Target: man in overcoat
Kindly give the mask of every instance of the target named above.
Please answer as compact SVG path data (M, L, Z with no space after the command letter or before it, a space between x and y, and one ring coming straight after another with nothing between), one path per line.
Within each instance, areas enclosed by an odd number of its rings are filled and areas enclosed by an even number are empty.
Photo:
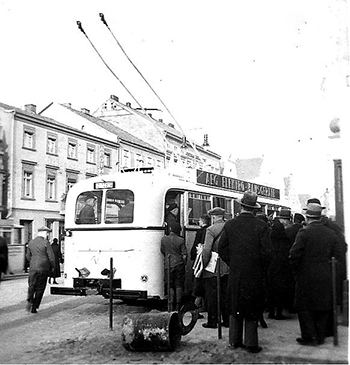
M264 278L266 269L271 253L271 249L268 225L264 222L254 216L254 210L259 209L261 205L257 203L257 194L250 191L246 191L241 199L237 200L241 207L241 214L235 218L226 222L219 244L218 252L223 261L227 263L229 267L228 298L228 309L230 317L229 334L229 338L230 346L236 348L246 348L253 353L259 353L262 349L258 344L258 320L259 316L262 312L265 300ZM243 344L243 325L245 325L245 335Z
M221 318L218 318L217 283L217 276L220 275L220 306L222 318L222 326L229 327L229 318L227 310L227 299L228 267L225 262L221 262L219 270L218 265L215 266L215 271L211 272L206 269L203 270L203 275L205 291L205 296L208 316L207 319L207 323L201 324L205 328L217 328L218 321L221 321ZM207 228L202 252L203 258L203 266L206 268L211 258L213 252L218 252L218 244L223 231L223 228L225 223L224 218L225 210L220 207L214 207L213 209L209 210L208 215L212 217L212 224Z
M37 237L32 240L28 243L27 258L29 262L28 288L27 307L27 311L31 310L31 313L36 313L39 307L46 288L47 279L51 270L55 268L55 257L51 246L47 238L47 233L51 231L48 227L44 226L39 228Z
M296 339L301 345L316 345L323 344L326 336L326 332L327 322L329 314L332 309L332 275L331 260L333 256L340 262L342 258L341 247L336 234L322 223L321 219L322 205L315 203L309 203L307 207L306 219L307 226L298 232L295 242L291 248L289 260L293 271L295 275L296 284L295 299L295 308L298 314L299 323L301 332L301 337Z

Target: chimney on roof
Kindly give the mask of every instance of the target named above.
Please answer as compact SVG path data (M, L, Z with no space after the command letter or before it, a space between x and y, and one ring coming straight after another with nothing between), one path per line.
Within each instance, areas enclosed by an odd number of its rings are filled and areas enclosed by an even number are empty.
M152 117L152 114L150 113L148 113L149 117L153 118Z
M126 106L131 108L131 103L130 102L126 102Z
M110 99L111 99L115 101L119 102L119 98L116 96L112 94L111 96L110 94Z
M25 111L29 113L33 113L36 114L36 105L32 104L26 104L25 107Z
M90 114L90 110L86 108L81 108L81 112L85 114L89 114L88 115Z
M159 122L163 123L163 119L161 118L160 117Z
M71 108L71 103L63 103L63 105L68 107Z
M208 140L208 134L204 134L204 138L203 147L209 147L210 146Z
M174 124L170 123L168 123L168 126L172 128L175 128Z

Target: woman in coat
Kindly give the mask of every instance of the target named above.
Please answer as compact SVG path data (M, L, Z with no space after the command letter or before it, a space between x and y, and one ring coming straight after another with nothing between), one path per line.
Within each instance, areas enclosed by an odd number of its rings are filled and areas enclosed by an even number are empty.
M56 278L60 277L61 276L60 267L60 263L63 263L61 249L60 251L60 247L58 243L58 239L56 238L54 238L51 246L54 253L55 259L55 267L51 273L49 278L49 282L51 285L51 278L53 278L53 284L58 284L56 280Z

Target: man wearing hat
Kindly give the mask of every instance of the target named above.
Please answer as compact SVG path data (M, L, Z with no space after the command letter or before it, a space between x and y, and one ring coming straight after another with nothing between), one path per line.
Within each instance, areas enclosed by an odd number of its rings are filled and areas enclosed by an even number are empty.
M47 281L50 271L55 268L55 257L51 246L47 238L47 234L51 231L48 227L44 226L38 229L37 237L32 240L28 243L27 256L29 263L28 288L27 305L27 310L36 314L39 307L46 288Z
M221 305L220 307L222 315L223 325L228 327L229 323L227 309L227 301L226 297L227 295L228 269L227 265L223 262L220 263L220 272L218 272L218 264L215 268L215 272L211 272L205 269L203 271L203 275L205 291L205 296L207 307L207 314L208 312L207 323L202 324L204 328L217 328L218 321L221 321L221 318L218 318L217 301L217 275L220 275L220 299ZM225 223L224 218L225 210L220 207L216 207L208 211L208 215L212 218L212 224L207 228L202 253L204 269L207 266L211 258L213 252L218 252L218 243L222 233L223 227Z
M265 298L264 279L268 261L271 251L268 225L254 215L254 211L260 208L260 204L257 203L257 194L251 191L245 191L242 198L236 200L241 206L241 213L236 217L228 221L224 226L223 233L219 243L218 252L223 261L227 263L229 267L228 298L229 324L229 339L230 347L235 348L244 348L253 353L259 353L262 349L258 344L258 319L264 308ZM243 328L245 325L244 338L243 343Z
M290 209L284 209L282 208L277 215L276 218L283 224L284 228L288 228L292 226L292 214Z
M332 256L341 261L341 249L339 241L335 233L323 224L321 220L322 206L317 203L309 203L307 207L306 216L307 226L298 231L295 242L290 251L290 255L289 260L296 279L295 304L295 308L298 314L301 336L295 340L302 345L309 345L313 346L323 344L326 336L327 321L332 307L332 273L331 262Z
M178 205L175 202L171 202L173 203L170 203L166 210L166 215L165 219L166 225L166 235L169 235L171 231L171 227L174 226L176 227L179 223L179 209Z
M96 223L96 219L94 207L97 199L95 195L93 193L89 193L84 197L85 201L85 205L81 210L78 216L77 223L84 224L94 224Z
M290 241L290 249L294 243L296 238L297 234L302 227L303 229L303 222L305 222L305 216L299 213L295 213L293 219L293 225L285 229L285 232L288 237ZM290 313L295 313L294 306L295 283L295 282L294 278L292 278L291 282L291 286L289 295L288 304L288 309Z

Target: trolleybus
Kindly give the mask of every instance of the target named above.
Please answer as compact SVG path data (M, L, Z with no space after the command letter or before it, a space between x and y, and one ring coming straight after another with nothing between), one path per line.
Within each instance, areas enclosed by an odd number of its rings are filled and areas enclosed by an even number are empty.
M66 234L65 243L64 286L51 286L51 294L74 295L85 295L94 292L110 298L110 283L113 282L113 297L127 301L141 299L164 299L166 295L164 280L164 258L160 250L160 244L166 228L165 218L167 207L174 202L179 208L179 220L189 256L197 230L200 217L214 207L218 206L225 209L225 218L230 219L240 210L236 200L248 189L256 192L263 211L268 215L281 208L279 189L248 182L205 171L188 169L187 175L174 174L166 170L155 170L151 168L126 169L119 173L94 177L77 183L69 190L66 202L65 225ZM190 292L193 280L192 261L187 260L185 292ZM110 280L110 262L113 262L113 276Z

